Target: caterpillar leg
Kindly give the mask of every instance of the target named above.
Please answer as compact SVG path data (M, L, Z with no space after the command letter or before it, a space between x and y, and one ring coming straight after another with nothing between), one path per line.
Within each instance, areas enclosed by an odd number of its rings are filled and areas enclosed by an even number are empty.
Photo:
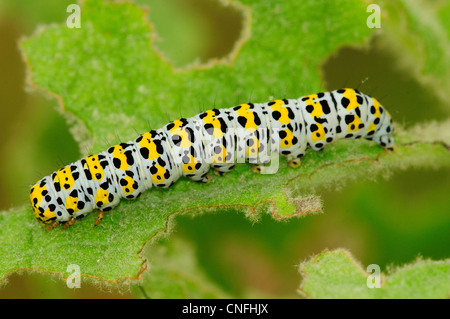
M213 171L216 175L221 176L223 176L227 173L217 170L219 169L213 169Z
M269 165L255 165L252 167L252 171L256 173L262 174L263 173L268 169ZM288 161L288 165L294 168L298 168L300 166L301 162L301 158L296 158Z
M105 212L101 210L97 210L97 217L96 221L94 225L94 227L99 226L97 225L101 222L105 215Z
M214 167L213 171L214 171L215 174L219 176L222 176L227 173L231 171L235 166L235 164L230 164L232 165L225 165Z
M260 165L253 165L251 169L254 173L262 174L261 173L263 172L264 168L265 165L264 165L258 164Z
M395 151L397 148L397 146L395 145L391 146L388 146L384 147L385 151L388 153Z
M195 182L204 183L202 184L207 184L212 180L212 176L209 173L209 167L205 168L207 169L202 169L202 171L198 171L191 173L186 174L185 177L186 177Z
M255 164L257 165L253 165L251 169L254 173L263 174L275 174L278 167L277 165L275 169L273 168L271 164Z
M74 218L69 219L63 226L62 229L66 229L71 226L76 222L76 219Z
M395 145L391 147L387 147L386 149L388 152L395 151L397 148L397 146Z
M294 168L298 168L300 166L301 162L301 160L296 158L297 159L295 159L288 161L288 165Z
M205 184L209 184L210 182L213 178L209 173L202 174L200 178L190 178L194 181L199 182Z
M298 168L299 167L301 163L301 159L304 155L305 153L301 152L303 153L294 154L291 154L288 158L288 165L294 168Z
M59 225L59 222L57 221L53 221L50 225L45 228L45 231L48 231L54 228Z

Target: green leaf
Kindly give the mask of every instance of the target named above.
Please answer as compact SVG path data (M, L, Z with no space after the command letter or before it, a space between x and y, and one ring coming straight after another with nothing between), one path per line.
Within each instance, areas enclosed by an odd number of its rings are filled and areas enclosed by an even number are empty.
M448 101L450 86L450 61L449 57L450 47L449 25L450 17L450 13L449 4L445 1L426 2L421 0L417 1L412 1L402 0L400 1L383 1L379 4L388 15L385 26L390 31L385 33L389 41L389 45L403 53L401 62L406 68L410 68L417 75L417 79L433 91L448 105ZM447 115L450 110L447 108Z
M241 14L243 21L241 35L228 57L208 63L175 70L154 46L155 36L143 9L131 3L114 3L98 0L87 0L82 3L82 28L70 29L64 24L42 27L31 37L21 43L29 70L29 83L55 97L59 102L64 115L73 123L72 132L80 147L82 155L102 151L109 145L134 138L137 134L160 127L170 120L192 116L200 111L213 107L229 107L248 100L249 95L254 102L268 101L270 97L296 97L322 90L319 68L325 59L342 46L365 43L372 32L366 25L366 2L354 0L336 2L322 1L287 1L279 4L256 0L230 3ZM207 186L182 179L169 189L152 189L133 202L123 202L106 216L100 225L94 229L95 215L91 214L67 230L57 229L45 233L34 220L29 205L0 214L0 277L18 269L29 269L66 274L67 264L80 265L82 275L112 283L140 278L148 262L142 251L146 243L159 234L172 231L172 216L182 213L195 215L218 211L227 207L237 208L254 221L263 213L271 213L275 219L285 219L322 210L318 189L357 178L376 175L410 167L449 166L448 146L448 121L428 127L420 137L416 133L418 129L398 130L396 152L386 153L378 146L366 141L343 141L329 146L322 152L308 152L299 170L291 169L283 160L276 175L259 175L251 173L249 165L241 165L222 178L216 178Z
M192 298L196 299L203 298L230 298L230 296L220 288L206 276L197 262L195 254L192 247L188 244L178 239L166 239L156 245L151 246L145 254L149 259L151 271L144 273L142 283L133 287L137 296L144 298L158 299L163 298Z
M374 287L376 274L373 268L365 268L360 265L349 252L343 249L339 249L332 251L325 251L315 256L300 265L299 270L304 278L299 289L299 293L310 298L429 298L448 298L450 294L450 259L440 261L424 260L420 259L410 264L390 270L386 275L380 273L379 288Z

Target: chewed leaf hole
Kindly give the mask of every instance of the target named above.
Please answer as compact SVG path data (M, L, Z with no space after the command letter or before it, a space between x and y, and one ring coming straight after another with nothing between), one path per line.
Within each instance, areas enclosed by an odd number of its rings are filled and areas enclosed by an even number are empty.
M153 1L141 0L138 2L149 7L149 19L153 27L154 36L153 41L153 47L163 59L168 60L175 69L184 69L192 67L209 67L219 63L230 64L248 37L250 22L250 14L248 8L238 3L222 0L211 1L207 0L157 0Z

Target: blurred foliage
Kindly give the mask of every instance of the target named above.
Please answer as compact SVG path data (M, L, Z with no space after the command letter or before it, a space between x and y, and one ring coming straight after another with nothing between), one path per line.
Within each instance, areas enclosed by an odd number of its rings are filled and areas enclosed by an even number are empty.
M342 250L326 251L319 254L299 266L304 279L298 292L310 298L381 298L385 299L402 298L422 298L448 298L450 291L450 259L441 261L417 260L411 265L406 265L395 270L391 269L387 275L381 273L378 283L373 268L366 272L366 268L360 265L349 252ZM379 285L379 287L373 286L369 290L366 285Z
M199 265L193 248L187 242L175 237L162 240L156 245L149 246L145 254L152 257L152 261L150 265L151 271L145 272L142 284L133 286L133 290L137 297L154 299L167 298L190 298L194 299L205 298L230 298L230 296L219 286L207 276Z
M183 249L186 260L190 260L195 278L209 284L215 296L292 296L300 281L296 265L309 256L327 248L346 247L365 264L377 263L383 266L413 261L418 254L428 258L443 259L448 257L450 244L448 199L450 174L448 168L435 171L428 169L411 169L394 175L388 180L354 182L320 190L326 213L281 223L264 214L258 223L251 222L237 209L225 209L218 213L193 217L180 215L175 220L177 233L172 233L176 248L164 248L166 244L153 243L156 254L145 251L151 264L175 258L170 249ZM447 118L450 112L445 80L450 69L444 67L446 59L439 59L448 44L449 5L444 1L436 1L431 5L420 1L414 2L398 1L385 7L389 18L383 21L383 29L362 46L343 46L323 63L323 87L330 89L347 86L359 87L363 91L380 97L396 119L406 127L429 120ZM3 209L27 203L28 186L43 175L78 158L86 149L79 150L63 117L54 109L58 107L57 100L44 98L39 92L24 92L25 69L16 42L21 35L30 35L37 25L64 21L67 15L65 8L70 1L10 1L1 0L0 7L1 52L0 97L2 135L6 137L0 148L1 156L0 202ZM235 10L207 1L139 0L138 4L150 7L149 18L158 37L153 39L153 44L176 69L194 63L205 63L212 58L220 59L231 50L244 24ZM14 289L28 291L13 283L23 281L29 292L18 296L39 297L78 297L81 293L66 288L57 277L49 275L10 276L11 284L0 290L1 297L14 296ZM211 91L195 96L200 111L217 98L220 105L229 105L255 93L243 88L240 93L229 93L228 100ZM171 273L157 270L162 268L156 266L155 273L149 272L142 289L133 293L142 297L165 296L163 290L153 292L148 285ZM299 84L300 91L278 85L271 93L277 97L279 88L290 97L315 90L317 84ZM186 286L186 282L174 280L172 290L181 292L175 296L198 296L199 287ZM427 17L438 16L447 33L446 41L442 41L440 31L434 33ZM88 280L81 290L96 293L97 289ZM118 135L135 135L126 127L122 127ZM177 244L177 238L190 243L187 248ZM94 150L104 148L105 141L100 140ZM185 110L175 110L171 113L185 116ZM433 39L440 39L440 49L435 48ZM257 100L265 101L264 94L256 94ZM99 291L97 296L117 296ZM183 94L175 99L183 105ZM169 120L161 118L153 127ZM322 155L310 154L313 160ZM298 78L308 78L308 73ZM301 61L310 65L312 61Z

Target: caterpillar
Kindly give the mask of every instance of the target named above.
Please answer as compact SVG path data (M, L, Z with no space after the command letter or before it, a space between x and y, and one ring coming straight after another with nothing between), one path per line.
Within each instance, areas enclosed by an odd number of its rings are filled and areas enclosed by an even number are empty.
M211 109L190 118L182 118L171 122L160 129L147 132L131 141L112 146L97 155L91 155L68 165L43 178L31 187L30 198L34 215L39 222L47 226L46 231L62 223L64 229L93 210L98 210L95 226L103 219L104 213L119 204L121 198L132 199L138 198L144 191L153 187L170 187L182 176L201 183L208 183L211 179L209 172L211 168L220 176L234 169L235 163L246 162L254 164L252 170L258 173L265 173L272 157L280 154L286 158L290 166L296 168L308 148L318 151L323 149L325 145L340 139L354 139L363 138L374 141L386 149L392 150L394 145L392 117L377 100L354 89L346 88L304 96L297 99L280 99L265 103L248 103L225 109Z

